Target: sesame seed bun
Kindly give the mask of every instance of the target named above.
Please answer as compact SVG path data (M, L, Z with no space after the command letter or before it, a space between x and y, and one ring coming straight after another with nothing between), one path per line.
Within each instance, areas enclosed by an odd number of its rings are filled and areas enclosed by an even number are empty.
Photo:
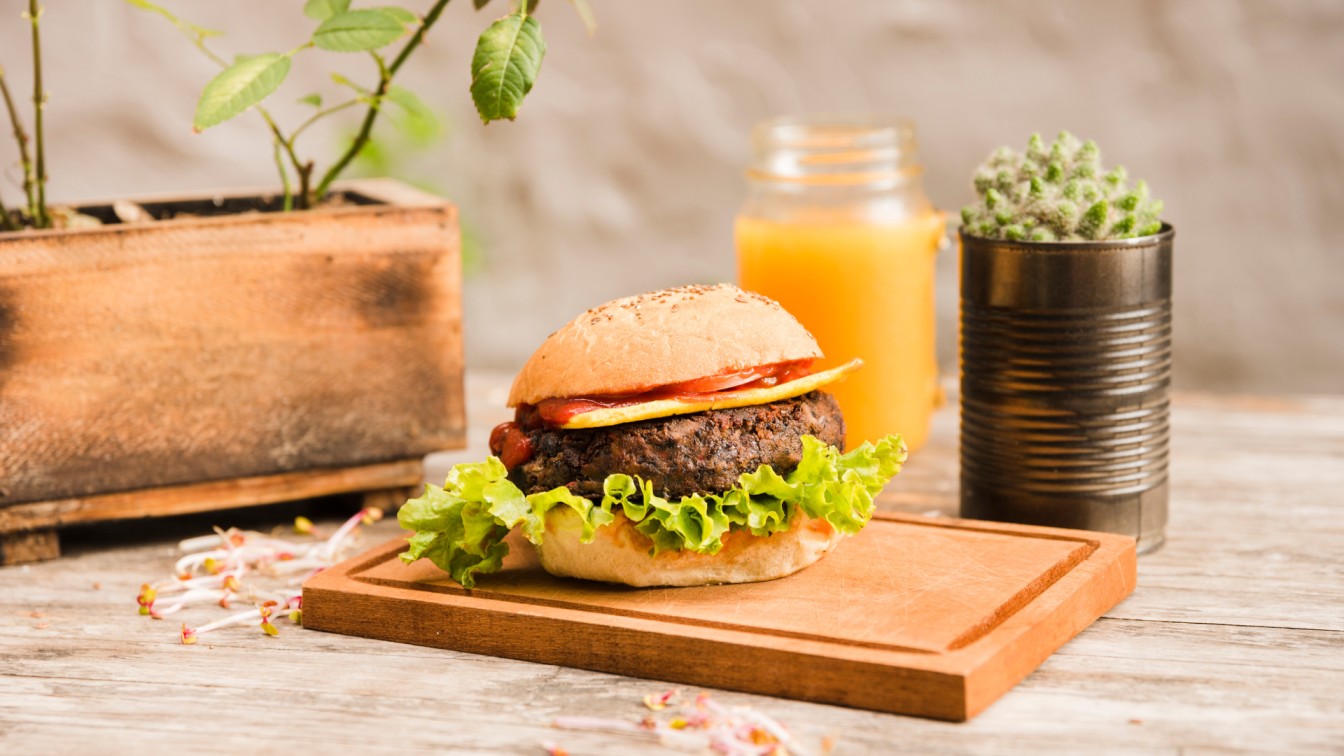
M587 311L548 337L516 377L507 402L510 407L556 398L633 394L663 386L771 364L821 358L821 351L812 335L774 300L726 284L671 288L618 299Z

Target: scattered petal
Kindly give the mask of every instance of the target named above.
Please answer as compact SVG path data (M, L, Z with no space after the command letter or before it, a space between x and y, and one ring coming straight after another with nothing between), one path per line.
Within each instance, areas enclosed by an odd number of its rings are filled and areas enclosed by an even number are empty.
M649 709L653 711L660 711L664 709L679 696L680 689L670 689L662 693L654 693L645 695L643 701L644 705Z
M755 756L797 756L817 752L829 754L836 745L832 737L823 738L819 751L805 747L791 736L782 724L770 717L747 706L723 706L712 700L708 693L702 691L692 701L682 701L677 690L645 696L643 702L646 707L658 711L677 705L662 719L647 715L637 722L626 720L584 716L557 717L552 724L555 728L626 733L646 733L655 737L660 744L684 750L732 754L751 754Z

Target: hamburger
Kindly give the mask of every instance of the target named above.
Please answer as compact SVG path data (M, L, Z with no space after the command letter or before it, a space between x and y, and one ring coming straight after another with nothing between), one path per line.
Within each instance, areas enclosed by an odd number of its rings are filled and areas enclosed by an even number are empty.
M761 581L782 577L809 566L866 524L874 508L873 498L899 470L907 452L899 435L866 442L844 454L844 421L835 399L821 389L862 365L858 359L825 371L812 370L822 353L810 333L775 301L728 285L671 288L616 300L587 311L549 336L516 376L507 399L515 419L493 429L488 460L455 466L442 487L431 485L399 510L400 525L414 532L402 560L430 559L465 587L474 587L476 575L498 571L509 548L503 539L515 528L536 548L542 567L553 575L641 586L678 586Z

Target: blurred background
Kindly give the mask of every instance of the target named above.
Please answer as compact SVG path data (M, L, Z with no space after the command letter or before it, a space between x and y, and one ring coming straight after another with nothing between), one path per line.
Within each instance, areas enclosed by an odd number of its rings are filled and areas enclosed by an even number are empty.
M397 78L439 115L441 128L381 122L376 147L358 166L364 174L390 174L445 195L460 206L469 244L465 303L469 366L516 368L545 335L579 311L612 297L675 284L733 280L732 220L744 195L749 129L760 118L801 112L860 110L904 115L917 122L927 190L940 207L954 212L971 199L970 172L997 144L1023 146L1029 133L1067 129L1101 144L1104 159L1148 180L1177 230L1176 387L1257 393L1344 391L1344 156L1344 3L1336 1L1018 2L852 0L848 2L592 0L599 27L591 39L568 2L548 0L537 10L549 48L541 74L517 121L480 125L467 92L474 38L509 6L497 0L480 12L458 0ZM166 22L119 1L51 2L43 18L51 197L70 201L277 185L268 132L250 113L197 136L190 131L196 98L217 69ZM312 31L301 0L162 1L187 20L225 32L210 43L222 55L290 50ZM296 100L315 91L336 102L332 68L365 85L376 78L365 56L308 51L267 106L291 129L312 111ZM13 86L30 78L24 2L0 0L0 60ZM955 373L956 251L949 247L940 255L939 338L942 370ZM337 116L304 136L299 152L328 165L356 125ZM16 199L19 174L5 140L0 191Z

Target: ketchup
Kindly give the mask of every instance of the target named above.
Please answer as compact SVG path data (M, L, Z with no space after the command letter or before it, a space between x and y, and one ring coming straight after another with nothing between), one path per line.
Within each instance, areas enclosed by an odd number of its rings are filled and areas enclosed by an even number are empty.
M489 446L491 453L499 457L506 468L511 470L515 467L525 463L532 457L534 450L532 443L521 425L517 422L509 421L496 426L492 431L489 441Z

